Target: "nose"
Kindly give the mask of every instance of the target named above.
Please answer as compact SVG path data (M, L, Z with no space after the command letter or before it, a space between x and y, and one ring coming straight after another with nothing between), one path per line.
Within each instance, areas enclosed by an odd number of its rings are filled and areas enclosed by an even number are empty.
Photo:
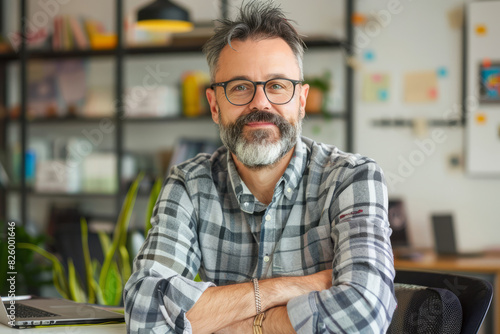
M265 93L264 91L264 87L262 84L258 84L257 86L256 84L256 91L253 100L250 102L249 107L252 110L268 110L271 108L271 104L267 98Z

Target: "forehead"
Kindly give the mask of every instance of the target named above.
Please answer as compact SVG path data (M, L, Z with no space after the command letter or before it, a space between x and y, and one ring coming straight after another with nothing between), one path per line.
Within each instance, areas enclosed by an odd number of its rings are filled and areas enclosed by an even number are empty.
M282 38L274 38L270 39L259 39L235 40L231 41L231 46L227 45L222 50L219 58L216 76L217 81L225 81L237 77L246 77L253 80L262 80L275 75L279 74L292 79L299 79L300 71L298 64L297 59L289 45Z

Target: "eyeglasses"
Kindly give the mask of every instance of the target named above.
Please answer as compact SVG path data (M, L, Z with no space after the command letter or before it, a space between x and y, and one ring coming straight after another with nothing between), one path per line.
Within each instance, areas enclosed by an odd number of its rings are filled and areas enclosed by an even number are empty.
M213 90L216 86L224 87L224 91L227 99L231 104L238 106L242 106L250 103L254 97L257 89L257 85L263 85L264 92L269 102L279 105L289 103L294 95L296 85L303 82L302 81L282 78L276 78L265 81L254 81L243 79L235 79L210 85Z

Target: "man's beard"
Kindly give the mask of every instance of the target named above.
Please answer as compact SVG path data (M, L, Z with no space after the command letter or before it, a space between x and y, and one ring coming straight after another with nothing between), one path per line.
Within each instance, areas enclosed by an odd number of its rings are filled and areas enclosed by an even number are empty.
M274 113L262 111L256 111L239 117L234 123L226 125L222 121L220 109L219 110L219 127L221 140L226 148L237 157L237 159L247 167L253 169L258 169L273 165L281 160L296 144L301 132L302 119L300 117L300 111L296 123L292 124L280 115ZM251 130L243 133L244 126L249 123L258 122L272 123L278 127L280 134L278 139L274 139L274 131L270 129L262 128Z

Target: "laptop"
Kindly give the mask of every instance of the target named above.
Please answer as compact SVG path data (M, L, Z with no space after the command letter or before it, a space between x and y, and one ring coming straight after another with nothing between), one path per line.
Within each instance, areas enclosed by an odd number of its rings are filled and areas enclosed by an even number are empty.
M432 222L435 245L435 251L437 255L448 256L477 256L481 255L481 252L463 252L459 251L456 243L455 228L454 230L453 216L450 214L432 214Z
M0 308L0 323L16 328L22 328L44 326L86 324L98 324L124 322L124 315L99 308L88 304L78 303L64 299L52 298L44 298L29 296L19 296L14 298L0 297L2 304Z

